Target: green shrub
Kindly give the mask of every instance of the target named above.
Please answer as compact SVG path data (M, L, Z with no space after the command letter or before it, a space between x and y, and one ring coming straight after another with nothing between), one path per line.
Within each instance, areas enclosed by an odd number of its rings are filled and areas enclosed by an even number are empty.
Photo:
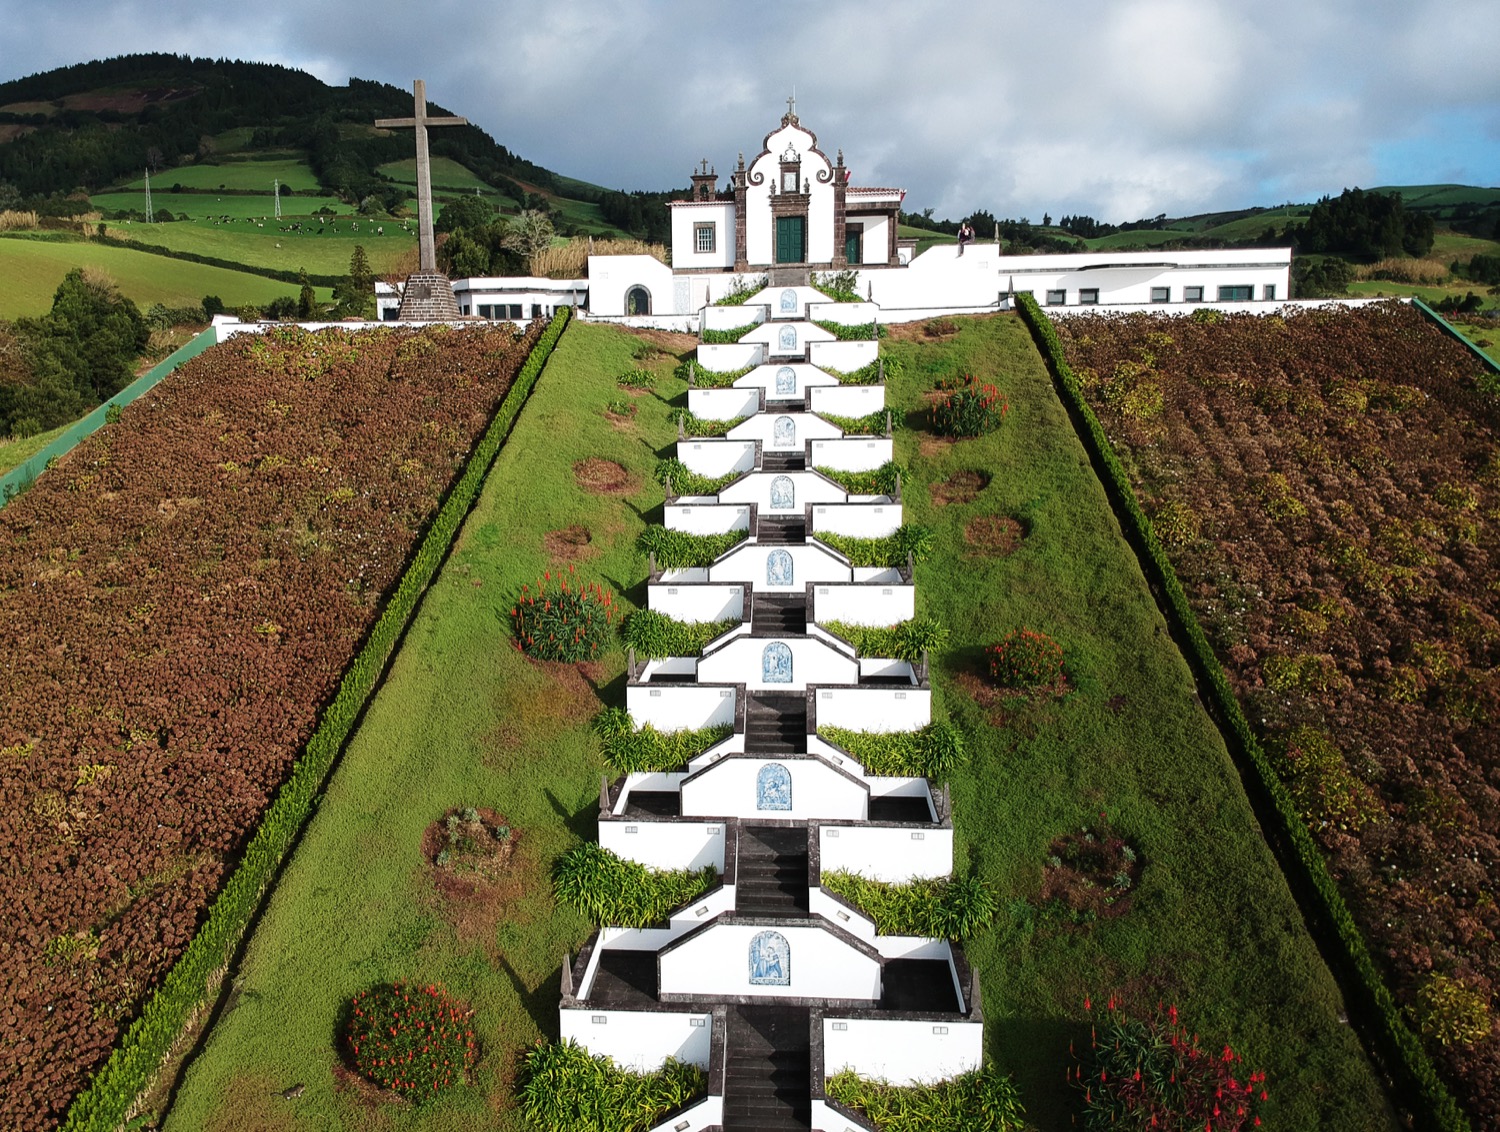
M1331 738L1311 726L1299 726L1286 735L1278 745L1284 760L1284 773L1294 804L1309 827L1316 830L1331 826L1355 834L1379 813L1379 803L1373 792L1352 773L1342 752Z
M934 722L916 731L888 732L864 732L829 726L818 726L818 735L846 752L863 766L870 775L919 776L941 780L956 770L966 758L962 733L950 723Z
M721 489L744 473L731 472L719 477L707 477L691 471L680 461L674 458L667 458L658 461L655 471L656 479L665 487L669 481L673 492L678 495L717 495Z
M908 553L918 562L926 560L932 550L935 539L930 529L914 524L903 524L895 533L881 538L859 538L820 531L816 536L817 540L846 556L854 567L891 567L905 565Z
M1349 678L1340 671L1334 657L1326 654L1298 654L1294 655L1274 655L1266 658L1262 664L1262 673L1266 686L1275 692L1314 694L1338 689L1349 684Z
M1242 1058L1226 1043L1221 1052L1199 1048L1199 1037L1180 1022L1176 1007L1159 1008L1156 1016L1143 1020L1129 1019L1112 998L1104 1017L1092 1028L1091 1051L1072 1069L1071 1079L1077 1092L1083 1094L1083 1126L1093 1132L1122 1129L1137 1132L1159 1129L1188 1132L1206 1129L1234 1132L1261 1123L1255 1111L1268 1097L1264 1072L1245 1072Z
M999 642L985 649L991 677L1000 687L1025 688L1052 685L1062 676L1063 651L1061 646L1046 634L1023 627L1010 632Z
M858 271L852 268L837 272L823 273L813 272L810 276L810 285L835 302L859 302L864 301L858 293Z
M616 385L621 388L642 391L649 391L654 388L657 380L655 374L649 371L640 369L633 369L621 374L616 378Z
M739 623L735 620L711 622L685 622L651 610L640 610L628 615L622 626L622 637L626 645L633 648L640 657L651 658L698 656L706 645Z
M418 1103L462 1082L477 1057L474 1036L469 1020L473 1012L437 985L415 986L397 983L379 985L354 997L343 1036L357 1070L368 1079Z
M833 621L823 623L823 627L852 644L861 656L874 657L891 657L915 663L921 660L923 653L936 654L944 651L949 635L948 630L933 618L917 617L889 627L869 627Z
M733 734L733 727L727 724L695 729L662 732L649 725L636 729L626 708L606 708L593 720L593 727L601 742L606 759L616 769L623 772L669 771L681 767L690 760Z
M980 879L927 879L898 884L879 882L845 871L822 873L821 886L848 901L874 920L878 934L957 940L970 938L993 918L998 907L994 892Z
M1416 1007L1413 1012L1421 1032L1444 1046L1455 1045L1471 1045L1489 1036L1491 1029L1488 995L1459 979L1440 974L1432 974L1418 990Z
M821 367L824 371L837 378L841 385L865 385L879 383L883 372L886 380L898 380L904 372L904 365L899 358L885 357L870 363L855 371L845 372L829 367Z
M895 496L899 484L907 475L906 468L894 461L888 461L879 468L861 472L849 472L826 467L818 467L814 470L837 483L851 494Z
M977 437L994 431L999 428L1008 412L1008 401L994 384L980 382L971 374L964 374L940 387L947 390L947 396L932 408L933 429L939 434L959 438Z
M761 275L747 279L736 275L732 289L721 298L715 301L713 305L720 306L742 305L769 285L769 275Z
M671 913L711 889L717 881L716 871L711 865L697 871L685 870L657 871L625 859L594 842L585 842L566 852L557 862L552 873L556 898L587 916L595 925L643 928L666 921Z
M708 566L723 554L746 539L748 532L743 530L711 535L695 535L655 525L646 527L637 538L637 545L643 553L654 554L659 569L677 569Z
M1023 1108L1013 1081L989 1065L982 1069L936 1083L900 1087L859 1077L848 1068L825 1080L825 1093L830 1099L862 1115L884 1132L1018 1132L1027 1127Z
M105 420L106 424L114 424L119 422L122 416L122 410L120 404L111 402L106 406Z
M705 369L693 358L689 358L678 365L674 370L674 376L690 385L700 388L721 388L733 386L736 381L750 372L756 366L748 366L738 370L718 372Z
M529 656L550 661L578 661L598 658L601 648L608 649L612 639L613 593L596 583L580 584L570 566L569 575L554 580L550 571L537 583L535 592L523 584L521 595L510 613L518 647Z
M700 342L704 344L730 344L738 342L743 336L756 328L761 323L751 323L730 329L722 330L704 329L700 331Z
M706 1091L706 1077L698 1067L669 1058L658 1071L644 1075L618 1068L609 1057L595 1057L570 1040L559 1043L539 1042L524 1054L518 1088L521 1110L529 1122L544 1132L646 1132L668 1114Z
M727 420L712 420L699 418L690 412L675 409L670 412L674 421L679 422L686 436L696 438L717 438L725 436L728 431L748 418L740 417Z
M887 336L887 329L873 320L869 323L849 325L831 321L815 320L814 324L834 335L837 340L844 341L873 340Z
M881 409L861 417L847 417L826 413L816 414L824 420L839 428L847 435L863 435L884 436L888 420L894 425L894 418L887 409Z

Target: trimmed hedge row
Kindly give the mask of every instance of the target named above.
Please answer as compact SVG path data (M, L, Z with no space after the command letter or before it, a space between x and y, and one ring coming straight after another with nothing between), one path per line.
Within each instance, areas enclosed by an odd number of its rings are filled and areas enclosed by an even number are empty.
M1418 1127L1451 1132L1470 1132L1471 1124L1439 1076L1377 969L1362 935L1292 799L1246 719L1226 675L1196 617L1167 554L1134 493L1130 480L1103 428L1086 401L1079 380L1068 365L1056 330L1029 293L1016 296L1016 304L1055 380L1059 393L1077 424L1080 438L1100 469L1102 481L1141 560L1142 569L1158 588L1164 611L1187 643L1188 659L1209 690L1213 708L1245 758L1244 766L1268 801L1280 827L1273 832L1287 844L1301 869L1300 887L1313 902L1312 913L1333 931L1342 961L1358 985L1364 1001L1359 1004L1370 1017L1369 1034L1379 1046L1379 1060L1401 1080Z
M63 1127L70 1132L111 1132L122 1124L130 1107L145 1088L192 1017L207 1004L210 986L238 946L267 888L308 817L337 756L378 681L395 646L442 561L485 480L488 470L568 321L570 310L563 308L544 331L441 507L358 655L351 662L334 697L288 779L265 814L242 859L211 906L206 920L89 1086L73 1102Z

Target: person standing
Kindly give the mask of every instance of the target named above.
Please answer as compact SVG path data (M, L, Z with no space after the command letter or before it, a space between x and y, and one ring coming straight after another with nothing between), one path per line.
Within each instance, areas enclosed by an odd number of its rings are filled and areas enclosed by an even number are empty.
M966 245L974 239L974 231L967 221L961 223L958 234L958 253L959 257L963 256Z

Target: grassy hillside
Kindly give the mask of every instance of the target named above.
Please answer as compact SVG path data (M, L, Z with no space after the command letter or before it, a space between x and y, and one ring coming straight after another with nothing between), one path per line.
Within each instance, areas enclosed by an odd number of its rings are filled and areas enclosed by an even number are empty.
M159 194L176 184L189 188L230 191L249 190L270 193L276 180L284 187L293 191L317 191L321 186L300 151L272 150L223 159L211 164L197 164L165 169L152 176L153 194ZM144 189L144 175L127 182L127 187Z
M224 224L204 221L155 224L112 222L107 225L110 234L171 249L235 262L254 268L294 271L305 269L313 275L345 275L355 246L363 246L376 274L391 269L403 254L416 245L415 224L405 229L400 222L361 219L355 232L348 217L328 226L304 219L301 232L282 231L293 219L285 218L279 227L273 217L261 227L252 222Z

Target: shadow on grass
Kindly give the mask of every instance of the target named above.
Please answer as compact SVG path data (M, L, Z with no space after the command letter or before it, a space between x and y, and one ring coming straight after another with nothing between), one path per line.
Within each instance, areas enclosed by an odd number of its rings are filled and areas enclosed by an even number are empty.
M521 1005L546 1040L556 1042L560 1039L559 1008L561 980L561 961L551 968L546 976L541 979L535 988L528 988L519 974L503 955L499 960L499 968L510 983Z
M986 1045L997 1067L1012 1075L1026 1112L1028 1126L1047 1132L1063 1132L1074 1127L1073 1120L1078 1108L1068 1090L1057 1087L1067 1068L1075 1063L1068 1050L1087 1051L1090 1037L1088 1024L1057 1019L1001 1018L986 1016Z
M625 692L627 680L626 674L623 670L606 681L597 681L586 671L579 669L585 682L594 692L604 706L623 706L625 702ZM644 606L645 582L639 584L640 600L639 604ZM621 588L613 579L605 578L623 594L630 596L629 592Z
M598 809L597 798L590 797L577 809L563 801L549 788L544 787L543 793L552 809L562 820L563 825L580 841L596 841L598 837L598 824L597 819Z

